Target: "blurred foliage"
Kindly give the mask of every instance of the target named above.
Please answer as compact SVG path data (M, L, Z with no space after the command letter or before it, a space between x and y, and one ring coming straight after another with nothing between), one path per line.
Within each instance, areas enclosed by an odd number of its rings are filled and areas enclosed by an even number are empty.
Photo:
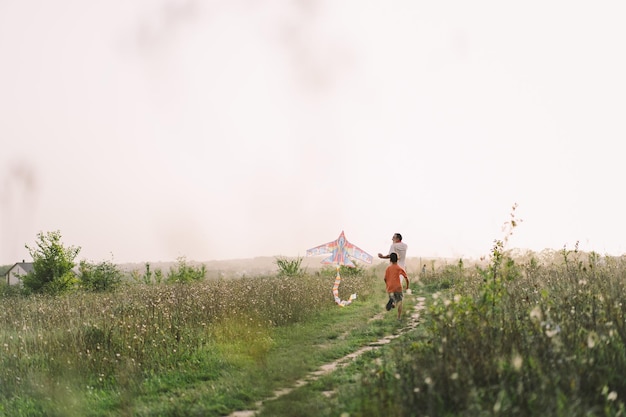
M17 285L10 285L5 282L1 282L3 283L0 283L0 297L2 298L6 297L19 296L24 294L23 288L21 286Z

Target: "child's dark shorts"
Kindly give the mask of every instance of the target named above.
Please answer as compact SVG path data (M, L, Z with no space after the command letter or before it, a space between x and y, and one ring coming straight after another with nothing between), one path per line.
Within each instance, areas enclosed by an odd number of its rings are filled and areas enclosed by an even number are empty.
M392 293L389 293L389 297L394 300L394 303L397 303L402 301L403 299L403 293L401 292L396 292Z

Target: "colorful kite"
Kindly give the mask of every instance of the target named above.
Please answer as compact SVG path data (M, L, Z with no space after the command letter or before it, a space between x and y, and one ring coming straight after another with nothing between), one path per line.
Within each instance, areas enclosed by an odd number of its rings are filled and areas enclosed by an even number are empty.
M341 279L339 271L341 265L349 267L356 267L350 258L368 263L372 263L373 257L356 246L347 241L343 230L337 240L306 250L306 256L313 256L330 253L331 255L320 262L323 264L332 264L336 265L336 277L332 292L336 303L341 307L348 305L356 298L356 294L352 294L348 300L341 300L338 294L338 289Z

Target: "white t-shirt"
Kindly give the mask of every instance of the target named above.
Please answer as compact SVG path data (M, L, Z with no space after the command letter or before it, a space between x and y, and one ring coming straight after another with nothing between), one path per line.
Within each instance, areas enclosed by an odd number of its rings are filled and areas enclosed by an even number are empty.
M407 248L408 248L407 244L406 244L402 242L395 242L390 246L389 253L390 254L395 252L398 256L398 265L402 267L402 268L406 270L405 264L406 258Z

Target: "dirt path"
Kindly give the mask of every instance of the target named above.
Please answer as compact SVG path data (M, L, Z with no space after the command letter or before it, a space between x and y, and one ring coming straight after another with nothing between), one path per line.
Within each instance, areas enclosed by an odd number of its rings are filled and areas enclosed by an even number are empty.
M264 402L275 400L292 392L292 391L318 379L323 376L332 372L338 368L346 366L352 361L364 353L379 348L384 345L388 344L392 340L401 336L408 331L414 329L419 323L420 313L425 307L425 297L416 297L416 302L412 311L403 327L396 333L386 336L363 347L356 351L334 361L323 365L317 370L310 373L302 379L298 380L293 386L285 388L275 391L273 396L257 402L255 410L248 410L236 411L228 416L231 417L252 417L256 415L260 412ZM380 313L369 320L382 320L385 313ZM334 393L330 391L323 394L330 396ZM406 294L405 296L415 296ZM389 314L395 314L394 311Z

